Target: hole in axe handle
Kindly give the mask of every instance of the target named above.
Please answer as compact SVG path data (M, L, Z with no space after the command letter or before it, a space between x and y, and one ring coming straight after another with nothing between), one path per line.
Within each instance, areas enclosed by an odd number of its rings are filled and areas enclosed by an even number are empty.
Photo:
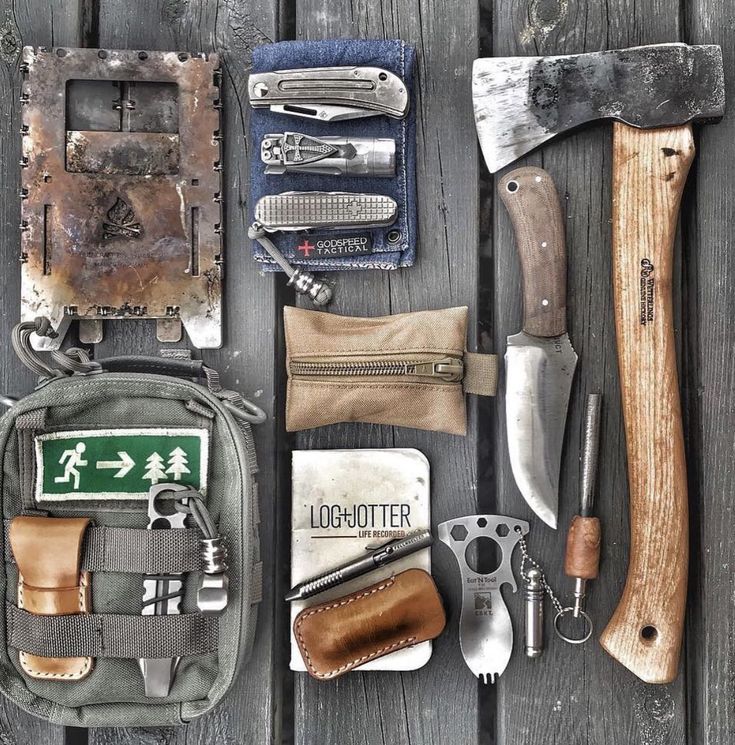
M644 643L650 644L654 642L658 636L658 632L657 628L651 625L647 625L642 628L640 634L641 638Z
M519 187L519 185L517 181L512 180L507 183L506 188L508 192L513 193L517 191Z

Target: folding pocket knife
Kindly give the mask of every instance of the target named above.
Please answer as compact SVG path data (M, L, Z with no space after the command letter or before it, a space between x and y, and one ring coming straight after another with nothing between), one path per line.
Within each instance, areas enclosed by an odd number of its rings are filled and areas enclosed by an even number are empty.
M404 83L398 76L384 69L375 67L351 67L346 66L274 71L250 74L248 92L251 105L255 108L269 108L274 112L324 121L337 121L381 115L399 119L405 117L409 108L408 92Z

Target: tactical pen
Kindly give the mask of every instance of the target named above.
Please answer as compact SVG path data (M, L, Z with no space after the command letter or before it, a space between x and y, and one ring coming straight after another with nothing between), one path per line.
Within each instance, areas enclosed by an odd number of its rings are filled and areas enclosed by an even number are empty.
M288 602L309 598L319 593L367 573L378 567L388 564L429 546L434 542L430 530L421 530L399 539L393 540L374 550L369 551L368 555L348 562L337 568L299 584L290 590L284 599Z

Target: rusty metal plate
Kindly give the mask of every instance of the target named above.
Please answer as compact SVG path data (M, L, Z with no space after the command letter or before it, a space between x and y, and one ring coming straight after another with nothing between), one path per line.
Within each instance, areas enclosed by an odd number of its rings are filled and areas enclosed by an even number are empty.
M158 334L162 341L178 341L182 324L196 348L221 347L222 248L219 60L216 54L193 56L186 53L26 47L23 51L22 118L22 320L46 317L59 335L56 339L33 339L38 348L58 349L71 321L79 318L81 335L91 342L101 338L101 320L112 318L159 319Z

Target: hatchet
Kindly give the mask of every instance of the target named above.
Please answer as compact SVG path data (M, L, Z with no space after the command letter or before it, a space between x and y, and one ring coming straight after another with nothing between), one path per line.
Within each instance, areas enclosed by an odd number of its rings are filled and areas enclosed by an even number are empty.
M676 678L683 631L688 565L688 517L685 456L676 364L672 304L673 247L681 195L694 154L691 121L722 118L725 96L721 47L664 44L621 50L562 56L477 59L473 71L473 100L480 145L491 173L496 171L560 133L597 119L613 119L613 277L616 336L628 461L630 512L630 551L627 578L620 601L600 639L605 650L645 682L666 683Z

